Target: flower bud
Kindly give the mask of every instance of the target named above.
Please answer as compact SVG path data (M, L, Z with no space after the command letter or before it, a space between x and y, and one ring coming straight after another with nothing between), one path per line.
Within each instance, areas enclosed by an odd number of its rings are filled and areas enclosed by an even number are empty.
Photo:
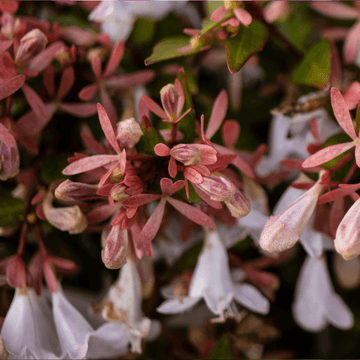
M87 220L85 216L82 212L78 205L69 207L55 208L51 205L54 198L54 196L49 192L46 196L43 202L43 209L44 215L46 219L50 224L59 229L63 231L67 231L71 234L78 234L83 232L86 228L88 224Z
M199 164L201 161L201 152L196 146L189 144L180 144L175 146L171 149L170 154L173 158L181 162L186 166Z
M120 225L116 225L111 228L111 230L105 242L105 247L102 251L101 256L102 256L102 260L107 268L112 269L118 269L122 267L126 262L126 258L128 243L128 235L127 230L123 230Z
M129 188L125 185L121 184L117 184L113 186L111 190L110 195L115 201L121 201L129 197L129 196L126 192L126 190Z
M1 34L3 34L6 38L11 39L12 39L16 31L16 30L20 23L20 19L19 18L15 18L10 14L6 12L2 14L1 23L2 23L1 30Z
M24 35L20 41L20 44L17 51L15 59L15 63L20 66L26 64L29 60L37 55L42 51L43 51L48 41L45 35L41 30L37 29L33 29L33 30Z
M290 248L295 245L305 228L316 206L318 198L323 188L323 186L318 182L297 200L278 214L270 217L263 230L260 239L260 246L265 250L271 252L279 252Z
M168 84L161 89L160 94L162 105L165 112L168 117L171 121L175 121L177 118L177 109L179 98L179 93L176 87L172 84Z
M83 183L79 183L70 181L71 180L66 180L59 185L55 190L55 197L60 200L64 201L68 201L85 200L96 196L97 186Z
M130 149L134 147L138 142L143 134L139 124L138 124L134 118L131 118L118 122L117 127L117 140L118 140L121 147L129 148Z
M248 198L240 191L236 191L230 199L231 200L225 201L225 203L231 213L232 216L236 218L240 218L245 216L249 213L251 208L251 204Z
M18 174L19 170L19 155L17 146L13 147L9 147L4 143L0 141L0 180L6 180L10 178L14 177Z
M223 177L212 174L209 176L204 176L202 184L194 184L198 187L203 191L209 196L211 200L218 201L226 201L231 199L231 198L237 190L235 186L229 181Z
M360 254L360 199L355 202L347 212L340 223L338 227L336 232L336 236L334 244L337 252L342 255L345 260L350 260L354 258Z

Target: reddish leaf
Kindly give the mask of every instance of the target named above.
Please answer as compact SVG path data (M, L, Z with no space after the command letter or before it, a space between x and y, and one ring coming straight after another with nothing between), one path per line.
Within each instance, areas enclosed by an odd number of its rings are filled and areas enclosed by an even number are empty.
M26 77L23 75L18 75L4 82L0 85L0 100L2 100L11 95L21 88L24 84Z

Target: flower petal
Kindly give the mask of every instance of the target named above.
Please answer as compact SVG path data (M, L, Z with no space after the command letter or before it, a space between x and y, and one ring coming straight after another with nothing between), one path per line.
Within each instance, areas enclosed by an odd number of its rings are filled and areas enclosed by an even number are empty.
M156 310L160 313L169 314L174 314L188 310L200 301L201 297L179 297L181 298L177 298L169 300L164 301Z
M249 284L233 284L234 292L234 296L237 301L244 306L249 309L256 312L263 314L268 314L270 309L270 305L268 299L263 296L261 292L253 286Z

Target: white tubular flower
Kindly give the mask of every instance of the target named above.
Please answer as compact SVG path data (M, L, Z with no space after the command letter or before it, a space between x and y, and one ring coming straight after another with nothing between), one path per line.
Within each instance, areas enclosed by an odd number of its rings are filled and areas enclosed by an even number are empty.
M50 305L43 296L38 297L32 289L21 288L17 288L12 302L4 321L1 331L1 337L10 359L26 359L30 358L39 359L58 359L62 356L61 348L57 336L53 319L52 320Z
M293 203L275 215L270 217L262 232L260 240L260 244L263 249L272 252L279 252L291 248L297 242L304 230L316 206L318 198L323 188L319 180L312 187ZM275 213L280 210L278 205L274 212ZM290 195L286 194L283 198ZM280 203L283 202L281 198Z
M158 2L155 7L152 1L144 2L103 1L89 14L89 20L102 22L102 31L108 33L113 41L121 40L126 41L130 34L134 23L137 17L146 17L155 20L160 20L173 11L175 11L185 15L194 23L200 26L200 20L196 10L185 1L181 1L162 1L160 6Z
M189 291L188 296L174 295L175 288L170 286L163 289L163 295L169 299L165 301L156 309L161 313L173 314L185 311L191 308L203 298L208 308L219 317L216 321L225 321L226 317L239 315L234 303L233 299L251 310L264 314L268 313L269 309L269 302L257 289L248 284L234 284L231 278L226 251L217 231L211 231L207 237L206 242L197 262L192 279Z
M329 324L341 329L346 330L350 329L353 325L354 320L353 315L348 307L339 295L335 293L327 267L325 256L315 257L307 256L300 273L295 293L295 301L292 308L294 317L299 326L308 331L315 332L321 331Z
M150 332L151 320L146 317L142 316L141 306L142 296L141 282L135 264L132 260L128 260L126 264L121 268L118 280L111 286L107 295L104 300L93 309L93 311L101 314L104 319L112 322L112 326L108 325L106 326L117 328L117 332L125 334L127 343L130 342L133 352L141 353L141 340L147 336Z

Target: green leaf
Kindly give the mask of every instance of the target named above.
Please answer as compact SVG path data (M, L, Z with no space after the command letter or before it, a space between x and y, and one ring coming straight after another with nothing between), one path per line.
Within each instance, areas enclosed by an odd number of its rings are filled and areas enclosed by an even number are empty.
M25 206L23 201L19 199L12 197L8 195L0 195L0 227L8 226L16 224L19 220L19 218L23 213L25 209Z
M179 57L192 55L200 51L200 49L190 49L184 52L178 52L177 49L190 45L190 37L181 35L179 36L174 36L161 41L155 46L151 55L151 56L145 59L145 65L147 65L166 60L177 58Z
M234 359L230 346L230 341L227 335L223 334L221 338L219 340L216 345L211 352L207 359Z
M324 144L321 148L322 149L326 148L326 147L342 143L350 142L352 139L345 133L339 133L330 137ZM321 165L320 166L326 169L330 169L334 166L345 156L351 151L353 150L353 148L348 150L342 154L339 155L333 159Z
M141 122L140 126L142 131L144 135L141 136L139 141L136 146L139 153L141 154L152 155L156 155L154 151L154 148L156 144L165 142L160 133L157 132L155 128L152 127L148 119L143 119Z
M264 25L258 21L254 20L249 27L240 26L238 34L235 37L226 39L224 42L225 48L228 67L231 73L237 73L241 68L251 56L260 51L264 46L266 42L267 38L267 31Z
M179 121L177 129L184 135L184 143L192 143L194 139L195 133L195 113L190 90L188 82L186 73L185 73L184 69L180 69L176 76L181 83L184 91L185 97L185 103L183 109L185 111L190 108L192 109L184 118Z
M289 40L291 44L295 46L299 51L304 52L308 47L312 31L312 26L313 24L311 15L311 11L307 3L297 2L299 1L294 1L289 3L293 9L292 13L286 16L275 23L275 25L284 36Z
M188 66L184 65L183 67L186 75L189 87L190 92L193 94L197 94L199 90L195 79L192 73L190 68Z
M153 38L155 34L155 21L151 19L147 18L144 18L140 17L142 18L137 18L134 24L129 40L133 41L135 44L139 45L143 45L151 41Z
M322 39L315 44L309 51L298 67L295 70L292 75L292 82L297 84L301 84L313 86L321 89L325 87L328 82L330 73L331 53L330 42L326 39Z
M58 179L63 178L69 179L69 176L66 176L62 174L63 169L67 166L69 165L68 160L67 161L68 157L67 155L60 155L62 156L55 155L57 156L53 155L44 159L41 169L41 177L44 183L48 185L50 185L53 181Z
M184 271L188 269L190 269L194 268L197 262L197 260L201 252L203 246L202 242L195 245L184 253L163 276L162 281L166 282L170 280L172 278L178 275Z

